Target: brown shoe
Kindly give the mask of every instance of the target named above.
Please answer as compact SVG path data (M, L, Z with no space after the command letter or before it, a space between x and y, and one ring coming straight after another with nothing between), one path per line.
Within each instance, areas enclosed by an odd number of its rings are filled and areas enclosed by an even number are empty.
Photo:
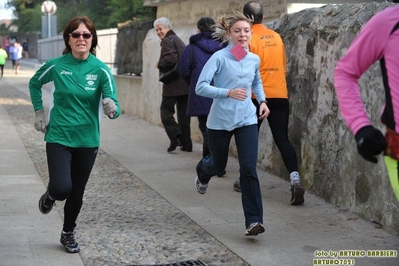
M292 195L290 203L292 205L300 205L304 203L304 198L305 190L301 184L299 183L293 183L295 184L291 185L291 195Z

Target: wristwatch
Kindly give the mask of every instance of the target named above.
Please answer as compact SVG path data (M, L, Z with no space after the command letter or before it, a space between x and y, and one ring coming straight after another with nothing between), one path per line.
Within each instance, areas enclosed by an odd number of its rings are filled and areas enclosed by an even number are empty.
M261 100L259 104L260 106L263 102L264 103L267 105L267 101L265 100Z

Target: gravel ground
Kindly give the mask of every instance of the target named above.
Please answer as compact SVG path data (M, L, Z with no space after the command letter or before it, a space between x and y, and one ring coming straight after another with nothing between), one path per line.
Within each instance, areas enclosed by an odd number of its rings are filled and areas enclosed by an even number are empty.
M87 186L82 210L77 222L76 237L81 246L80 255L85 265L89 266L108 265L176 265L180 262L199 260L206 265L248 265L248 264L200 227L156 192L149 187L110 156L100 149L90 178ZM16 88L17 84L23 82L27 85L29 79L15 76L2 80L0 92L0 103L7 111L39 174L46 186L48 181L48 175L43 134L36 131L33 126L34 116L29 96ZM63 202L58 202L54 209L62 216Z

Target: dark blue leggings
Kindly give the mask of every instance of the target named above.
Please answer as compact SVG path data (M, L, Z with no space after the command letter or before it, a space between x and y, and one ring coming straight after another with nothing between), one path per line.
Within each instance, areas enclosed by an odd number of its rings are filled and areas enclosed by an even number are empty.
M288 132L289 110L289 103L288 99L278 98L267 98L268 106L270 113L267 118L273 137L274 141L280 152L285 165L290 174L292 171L298 171L296 153L288 138ZM255 98L253 102L257 109L257 116L259 116L259 105ZM258 119L258 132L263 121Z
M73 148L55 143L47 143L46 146L47 158L49 173L49 191L50 195L53 199L61 201L66 199L64 207L64 221L63 230L66 232L73 231L76 226L76 220L81 209L83 200L84 191L97 155L98 148Z
M258 222L263 223L263 210L262 199L259 180L257 175L258 141L257 128L254 123L253 125L245 126L230 131L222 130L216 130L208 129L208 138L211 154L203 158L197 166L197 170L200 174L200 182L204 183L208 183L212 177L223 171L226 167L228 159L230 142L234 134L238 156L241 191L241 196L245 219L245 226L247 227L252 223Z
M203 156L201 157L204 157L210 154L210 152L208 140L208 136L206 124L207 120L207 115L203 116L198 116L198 120L199 128L202 134L203 138Z

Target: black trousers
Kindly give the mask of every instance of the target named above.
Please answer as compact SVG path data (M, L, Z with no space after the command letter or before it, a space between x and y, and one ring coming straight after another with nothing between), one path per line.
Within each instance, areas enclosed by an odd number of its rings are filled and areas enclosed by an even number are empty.
M190 117L186 115L186 111L188 100L188 95L183 95L179 96L163 96L160 109L161 120L168 136L171 142L179 138L182 145L187 148L192 148L190 121L191 121ZM176 109L177 115L177 123L174 116L174 115Z
M267 98L268 106L270 113L267 118L273 137L274 141L280 152L285 165L290 174L292 171L298 171L296 153L288 138L289 107L289 100L281 98ZM253 102L257 109L257 116L259 116L259 105L255 98ZM263 121L258 119L258 132Z
M203 157L204 157L210 154L210 152L208 140L208 136L206 124L207 120L207 115L203 116L198 116L198 120L199 128L202 134L203 138Z
M46 146L47 157L49 173L49 194L53 199L61 201L66 199L64 207L64 218L63 231L68 232L73 231L76 226L76 220L81 209L83 200L84 191L97 155L98 148L73 148L55 143L47 143Z

